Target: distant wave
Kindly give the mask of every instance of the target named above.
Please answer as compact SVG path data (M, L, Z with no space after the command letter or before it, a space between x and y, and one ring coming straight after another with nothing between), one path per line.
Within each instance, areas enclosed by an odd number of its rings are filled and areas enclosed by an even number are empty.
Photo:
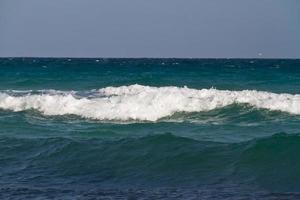
M0 109L15 111L15 112L33 109L38 111L45 115L76 115L85 118L100 120L117 120L124 121L133 120L156 121L162 118L167 117L179 112L196 112L209 111L217 108L221 108L233 104L248 104L255 107L275 111L280 111L298 115L300 114L300 94L279 94L268 92L251 90L235 91L211 89L192 89L185 87L154 87L138 85L129 85L131 86L112 87L108 87L97 90L82 92L75 92L73 91L65 92L53 90L35 91L4 91L0 92Z

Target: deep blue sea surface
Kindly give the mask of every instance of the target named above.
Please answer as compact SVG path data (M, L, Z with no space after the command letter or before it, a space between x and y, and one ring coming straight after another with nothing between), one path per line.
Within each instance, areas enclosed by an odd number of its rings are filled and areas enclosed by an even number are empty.
M208 59L82 59L1 58L0 63L0 199L195 199L300 199L300 60Z

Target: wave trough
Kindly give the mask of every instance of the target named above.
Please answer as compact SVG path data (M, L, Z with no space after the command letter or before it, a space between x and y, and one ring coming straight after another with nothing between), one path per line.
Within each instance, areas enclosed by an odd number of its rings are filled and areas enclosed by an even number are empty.
M252 90L235 91L211 89L192 89L185 87L182 88L173 86L165 87L154 87L138 85L134 85L117 87L108 87L87 92L88 95L80 95L80 92L72 92L74 91L65 92L52 90L38 91L33 92L31 91L22 92L18 91L4 91L0 92L0 108L6 110L16 111L15 112L33 109L38 111L46 115L76 115L84 118L88 118L98 120L115 120L126 121L131 120L156 121L162 118L167 117L179 112L196 112L209 111L217 108L221 108L233 104L248 104L257 108L266 109L274 111L280 111L298 115L300 114L300 94L279 94L268 92Z

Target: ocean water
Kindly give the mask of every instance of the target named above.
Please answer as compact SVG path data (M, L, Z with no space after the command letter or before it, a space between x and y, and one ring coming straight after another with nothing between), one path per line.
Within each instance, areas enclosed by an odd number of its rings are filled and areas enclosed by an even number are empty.
M195 199L300 199L300 60L208 59L82 59L1 58L0 63L0 199Z

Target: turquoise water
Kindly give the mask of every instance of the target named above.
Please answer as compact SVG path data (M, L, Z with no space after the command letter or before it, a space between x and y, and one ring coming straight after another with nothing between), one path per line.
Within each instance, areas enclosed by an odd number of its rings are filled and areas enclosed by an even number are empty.
M300 199L300 60L177 59L50 59L28 58L26 59L0 59L0 199L9 199L168 199Z

